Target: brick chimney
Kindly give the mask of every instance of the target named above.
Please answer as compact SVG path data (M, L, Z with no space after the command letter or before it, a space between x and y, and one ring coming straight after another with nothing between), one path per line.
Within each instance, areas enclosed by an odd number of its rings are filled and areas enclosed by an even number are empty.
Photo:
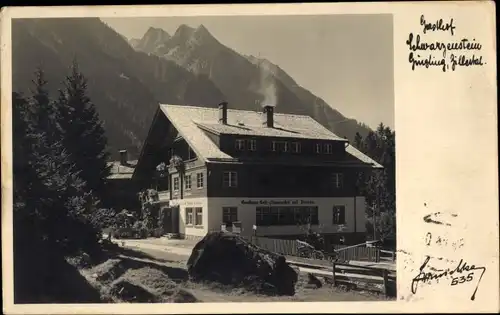
M221 102L218 107L219 111L219 123L223 124L227 124L227 115L228 103L224 101L225 102Z
M263 110L265 114L265 123L267 127L272 128L274 127L274 119L273 115L274 111L274 106L266 105L263 108Z
M128 159L127 150L121 150L119 151L120 155L120 164L123 165L127 165Z

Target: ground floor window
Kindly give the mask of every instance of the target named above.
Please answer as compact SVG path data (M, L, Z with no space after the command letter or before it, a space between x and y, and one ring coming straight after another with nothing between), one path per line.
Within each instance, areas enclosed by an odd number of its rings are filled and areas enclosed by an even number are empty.
M345 206L341 205L339 205L333 207L333 221L332 223L336 225L345 224Z
M195 215L196 213L195 220L195 224L196 226L200 226L203 225L203 212L201 207L194 208L195 210Z
M272 206L270 207L256 207L256 224L261 226L282 225L293 225L310 223L315 225L319 224L318 215L318 206Z
M232 223L238 221L237 211L237 207L223 207L223 213L222 222L227 226L232 226Z
M186 208L185 211L186 211L185 222L186 225L193 225L194 223L194 209L192 208Z
M179 189L179 177L174 177L173 180L173 189L174 191L178 191Z

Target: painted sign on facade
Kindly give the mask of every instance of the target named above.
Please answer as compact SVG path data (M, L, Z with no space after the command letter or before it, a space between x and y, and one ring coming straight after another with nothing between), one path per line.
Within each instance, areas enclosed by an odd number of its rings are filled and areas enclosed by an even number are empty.
M294 199L272 200L267 200L263 199L265 200L241 200L241 204L244 205L302 205L307 204L311 205L315 204L315 201L311 200Z

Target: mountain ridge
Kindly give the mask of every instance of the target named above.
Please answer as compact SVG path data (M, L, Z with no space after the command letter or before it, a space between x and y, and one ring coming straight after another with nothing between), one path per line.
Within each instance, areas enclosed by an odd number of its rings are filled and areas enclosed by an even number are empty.
M119 149L128 149L131 153L131 157L136 157L142 146L158 103L173 103L187 105L200 104L204 106L216 106L224 96L206 76L195 75L170 61L134 50L122 36L97 18L60 18L56 19L21 19L13 21L12 32L13 91L28 93L30 88L33 72L39 65L44 69L48 82L48 88L54 98L75 56L81 70L88 80L88 94L95 104L100 117L104 124L109 141L109 149L115 158Z
M284 113L309 115L338 135L352 137L359 126L350 122L351 130L330 125L328 121L337 121L341 114L313 103L309 100L314 96L293 86L295 81L276 65L264 62L269 69L264 71L246 57L223 45L203 25L182 28L176 36L157 28L150 28L141 39L136 39L135 44L142 40L152 52L145 52L133 45L134 39L128 40L98 18L49 18L45 19L17 19L12 21L12 77L13 91L28 94L34 70L39 66L44 69L52 97L57 97L57 92L75 57L80 69L88 80L88 94L94 104L104 125L109 142L108 148L114 159L118 157L118 149L128 149L132 159L138 156L159 103L190 105L215 108L222 100L229 101L231 108L260 111L262 103L276 103L279 112Z
M243 103L240 107L258 110L259 106L250 103L255 99L258 103L274 99L278 101L277 107L283 112L309 115L317 120L331 131L341 136L345 136L353 142L355 133L358 132L365 137L371 129L355 119L346 117L322 99L300 85L279 66L266 59L243 55L224 45L211 34L205 26L199 25L196 29L184 24L179 26L175 33L183 34L182 38L177 37L165 40L161 45L162 49L146 50L141 50L172 61L192 72L206 74L227 97L230 104ZM274 90L274 97L266 97L270 92L264 90ZM202 28L202 36L196 37L196 32ZM221 59L225 59L225 66L221 66ZM232 72L226 69L237 69Z

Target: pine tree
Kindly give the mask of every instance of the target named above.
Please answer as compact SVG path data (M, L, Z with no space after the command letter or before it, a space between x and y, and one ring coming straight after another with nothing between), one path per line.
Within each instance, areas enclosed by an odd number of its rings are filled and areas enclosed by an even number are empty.
M26 101L17 93L13 93L13 120L14 130L13 152L15 156L14 173L15 209L14 218L15 224L20 225L19 230L24 232L17 239L27 242L38 240L46 241L61 248L72 250L89 245L93 245L96 241L97 233L88 222L88 212L92 209L91 196L85 188L85 183L80 178L65 149L61 140L57 138L58 133L54 104L50 102L43 77L43 72L39 68L35 73L34 88L30 100Z
M361 151L362 151L363 138L362 137L359 132L356 132L354 140L354 144L357 149Z
M54 299L61 300L60 292L51 290L47 285L57 279L60 268L65 266L64 255L81 250L93 255L99 249L98 241L99 235L98 231L91 223L89 214L93 209L92 199L64 147L59 135L54 104L50 100L42 70L38 69L35 73L34 86L31 97L27 100L17 93L12 93L13 109L13 158L14 206L13 217L15 274L14 279L14 296L16 303L31 303Z
M377 237L381 238L388 237L393 237L395 234L395 153L395 133L388 127L380 123L375 132L370 132L360 145L363 152L379 163L384 167L382 170L373 170L368 176L364 176L360 171L359 185L363 190L363 194L366 198L367 205L366 209L366 213L369 223L369 234L373 233L373 223L377 231Z
M93 191L96 197L105 198L105 183L106 179L109 174L109 169L107 162L109 154L106 151L107 141L104 130L100 121L94 105L87 95L87 81L83 74L79 71L78 65L75 60L72 66L70 75L66 77L64 84L64 89L59 93L58 106L58 119L63 136L64 145L67 149L71 157L80 173L81 178L87 183L87 187Z
M56 119L57 111L56 104L50 100L49 93L47 89L47 82L43 71L39 66L34 74L35 78L32 80L33 86L31 90L31 97L29 101L30 107L30 119L33 119L31 127L44 132L48 138L48 141L53 142L59 141L61 137Z
M18 174L22 176L14 176L13 184L14 210L21 208L23 208L24 202L29 191L30 184L33 180L34 175L29 166L29 157L31 144L27 135L29 126L28 123L29 110L28 103L19 93L12 93L12 104L13 108L12 113L13 135L14 142L13 143L13 173L16 175Z

